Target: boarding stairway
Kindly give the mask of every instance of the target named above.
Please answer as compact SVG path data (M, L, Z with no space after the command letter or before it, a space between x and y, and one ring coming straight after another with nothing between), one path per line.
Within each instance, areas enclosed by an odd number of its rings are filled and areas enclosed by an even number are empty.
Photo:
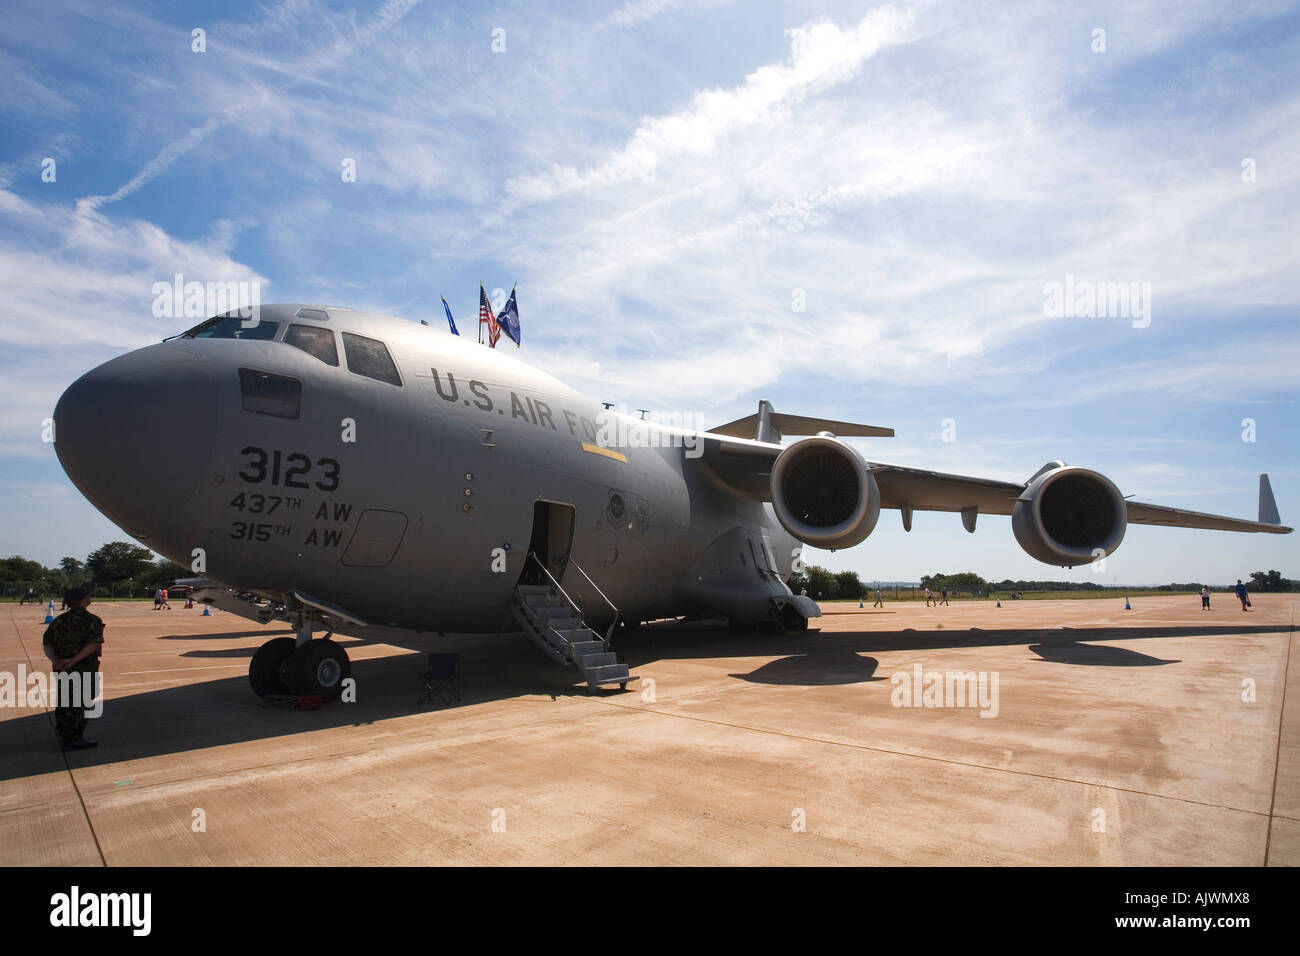
M517 585L512 602L512 611L525 632L542 651L555 662L576 667L587 684L588 693L599 686L617 684L624 690L628 682L640 679L629 674L628 666L620 662L610 646L610 636L617 623L617 609L574 561L570 562L614 611L614 618L603 636L586 624L581 606L568 595L535 554L531 553L527 559L542 571L550 583Z

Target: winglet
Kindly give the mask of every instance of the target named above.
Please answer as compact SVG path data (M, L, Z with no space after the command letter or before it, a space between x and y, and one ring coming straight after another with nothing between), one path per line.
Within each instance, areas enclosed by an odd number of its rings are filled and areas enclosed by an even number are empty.
M1260 474L1259 485L1259 505L1258 522L1279 525L1281 521L1279 513L1271 487L1268 474Z

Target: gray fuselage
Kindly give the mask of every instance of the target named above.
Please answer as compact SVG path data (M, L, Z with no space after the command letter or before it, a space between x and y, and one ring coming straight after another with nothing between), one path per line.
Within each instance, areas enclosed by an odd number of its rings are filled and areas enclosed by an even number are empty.
M410 322L346 309L270 304L261 308L256 336L178 338L126 354L86 374L66 391L56 411L56 448L72 480L104 514L154 551L238 590L314 595L374 623L429 630L479 632L510 628L509 601L528 557L537 502L554 503L549 566L595 622L608 616L597 586L627 621L702 611L757 618L774 587L784 588L798 544L778 525L768 505L732 492L689 456L692 436L650 427L624 446L607 441L611 413L513 355ZM382 341L396 369L396 381L358 373L360 351ZM294 341L334 338L337 364L284 341L292 325Z

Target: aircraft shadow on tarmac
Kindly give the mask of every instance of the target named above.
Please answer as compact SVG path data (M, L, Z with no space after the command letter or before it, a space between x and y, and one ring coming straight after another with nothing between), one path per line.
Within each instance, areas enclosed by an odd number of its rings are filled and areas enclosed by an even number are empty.
M279 631L269 631L265 630L230 632L215 634L208 633L190 634L169 634L158 636L159 641L210 641L216 639L235 639L257 637L266 640L276 636L293 636L295 632L292 628ZM257 649L258 645L245 647L215 650L184 651L180 656L188 658L235 657L245 657L250 659ZM357 636L335 635L340 645L350 649L380 643L392 643L389 641L376 641Z
M1147 655L1127 648L1095 645L1066 641L1062 642L1029 645L1028 649L1038 655L1044 662L1098 666L1152 666L1181 663L1181 660L1167 660Z
M813 630L785 635L757 633L733 635L725 627L701 623L682 628L670 622L646 627L632 635L615 634L614 648L633 668L667 660L747 656L803 656L810 668L820 659L831 670L847 659L830 655L830 651L850 652L855 655L944 649L1007 646L1047 649L1054 662L1123 665L1133 662L1127 655L1116 655L1109 661L1085 651L1071 658L1069 648L1084 646L1081 642L1120 641L1184 637L1226 637L1284 633L1287 625L1112 627L1003 630L953 629L887 631L883 632L861 631L826 633ZM1093 648L1102 651L1119 651L1123 648ZM1176 663L1150 658L1161 663Z
M251 660L259 646L240 647L194 650L184 652L181 657L187 659L240 659ZM340 647L350 651L362 647L371 646L374 642L345 638L337 641ZM293 632L289 633L281 636L291 636ZM261 636L260 632L255 636Z
M808 653L784 657L767 663L747 674L733 673L729 677L761 684L805 686L825 686L854 684L885 680L874 675L878 662L875 658L864 657L849 649L829 648L815 650Z
M291 628L287 628L280 632L261 630L256 630L232 632L226 632L215 634L202 632L190 634L167 634L159 636L157 640L168 641L199 641L219 639L233 639L251 637L261 637L268 638L278 633L291 636L294 632Z
M0 722L0 780L155 756L420 715L436 722L446 707L417 704L420 674L427 666L426 653L433 650L461 652L462 707L504 699L527 698L544 708L550 699L586 695L575 670L558 667L540 654L523 635L438 637L384 629L373 636L386 644L415 648L408 654L352 661L358 701L333 703L316 712L266 707L252 693L245 673L115 697L110 683L102 717L92 721L85 735L102 743L97 749L63 755L56 747L51 713L37 713ZM1047 662L1109 666L1174 663L1118 648L1092 647L1097 641L1131 641L1174 637L1237 636L1286 632L1286 625L1119 627L990 631L953 629L822 633L816 630L787 634L731 634L726 627L695 623L684 626L670 621L616 634L613 645L634 672L665 660L753 657L779 658L732 678L758 684L809 686L877 682L875 653L1021 645ZM222 655L219 650L186 652L191 657ZM249 656L253 648L242 648L230 657ZM617 699L619 691L602 691Z

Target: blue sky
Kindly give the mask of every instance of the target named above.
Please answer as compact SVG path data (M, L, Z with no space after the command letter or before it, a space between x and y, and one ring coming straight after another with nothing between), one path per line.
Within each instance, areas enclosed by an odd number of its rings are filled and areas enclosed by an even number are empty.
M854 440L873 459L1021 481L1055 457L1102 471L1136 499L1253 518L1258 472L1269 471L1284 521L1300 521L1300 11L1286 3L1067 4L634 2L622 4L367 2L8 2L0 28L0 266L7 309L0 327L4 421L0 425L0 550L52 563L123 536L72 489L40 431L61 390L89 367L193 323L152 316L152 285L178 273L197 281L260 280L263 301L321 301L442 323L439 293L447 296L463 328L472 330L478 285L519 289L523 356L597 399L724 422L751 413L763 397L780 410L894 426L897 438ZM954 515L919 514L909 535L892 511L857 549L808 558L870 577L908 579L933 570L1113 583L1226 582L1263 568L1300 578L1297 538L1133 527L1103 573L1041 566L1018 550L1006 519L985 517L972 537ZM1085 283L1150 283L1150 320L1046 315L1044 286L1070 275ZM356 160L356 182L342 181L343 160ZM193 29L205 30L206 51L192 51ZM45 158L55 160L55 182L41 181ZM1255 442L1242 441L1243 419L1255 421Z

